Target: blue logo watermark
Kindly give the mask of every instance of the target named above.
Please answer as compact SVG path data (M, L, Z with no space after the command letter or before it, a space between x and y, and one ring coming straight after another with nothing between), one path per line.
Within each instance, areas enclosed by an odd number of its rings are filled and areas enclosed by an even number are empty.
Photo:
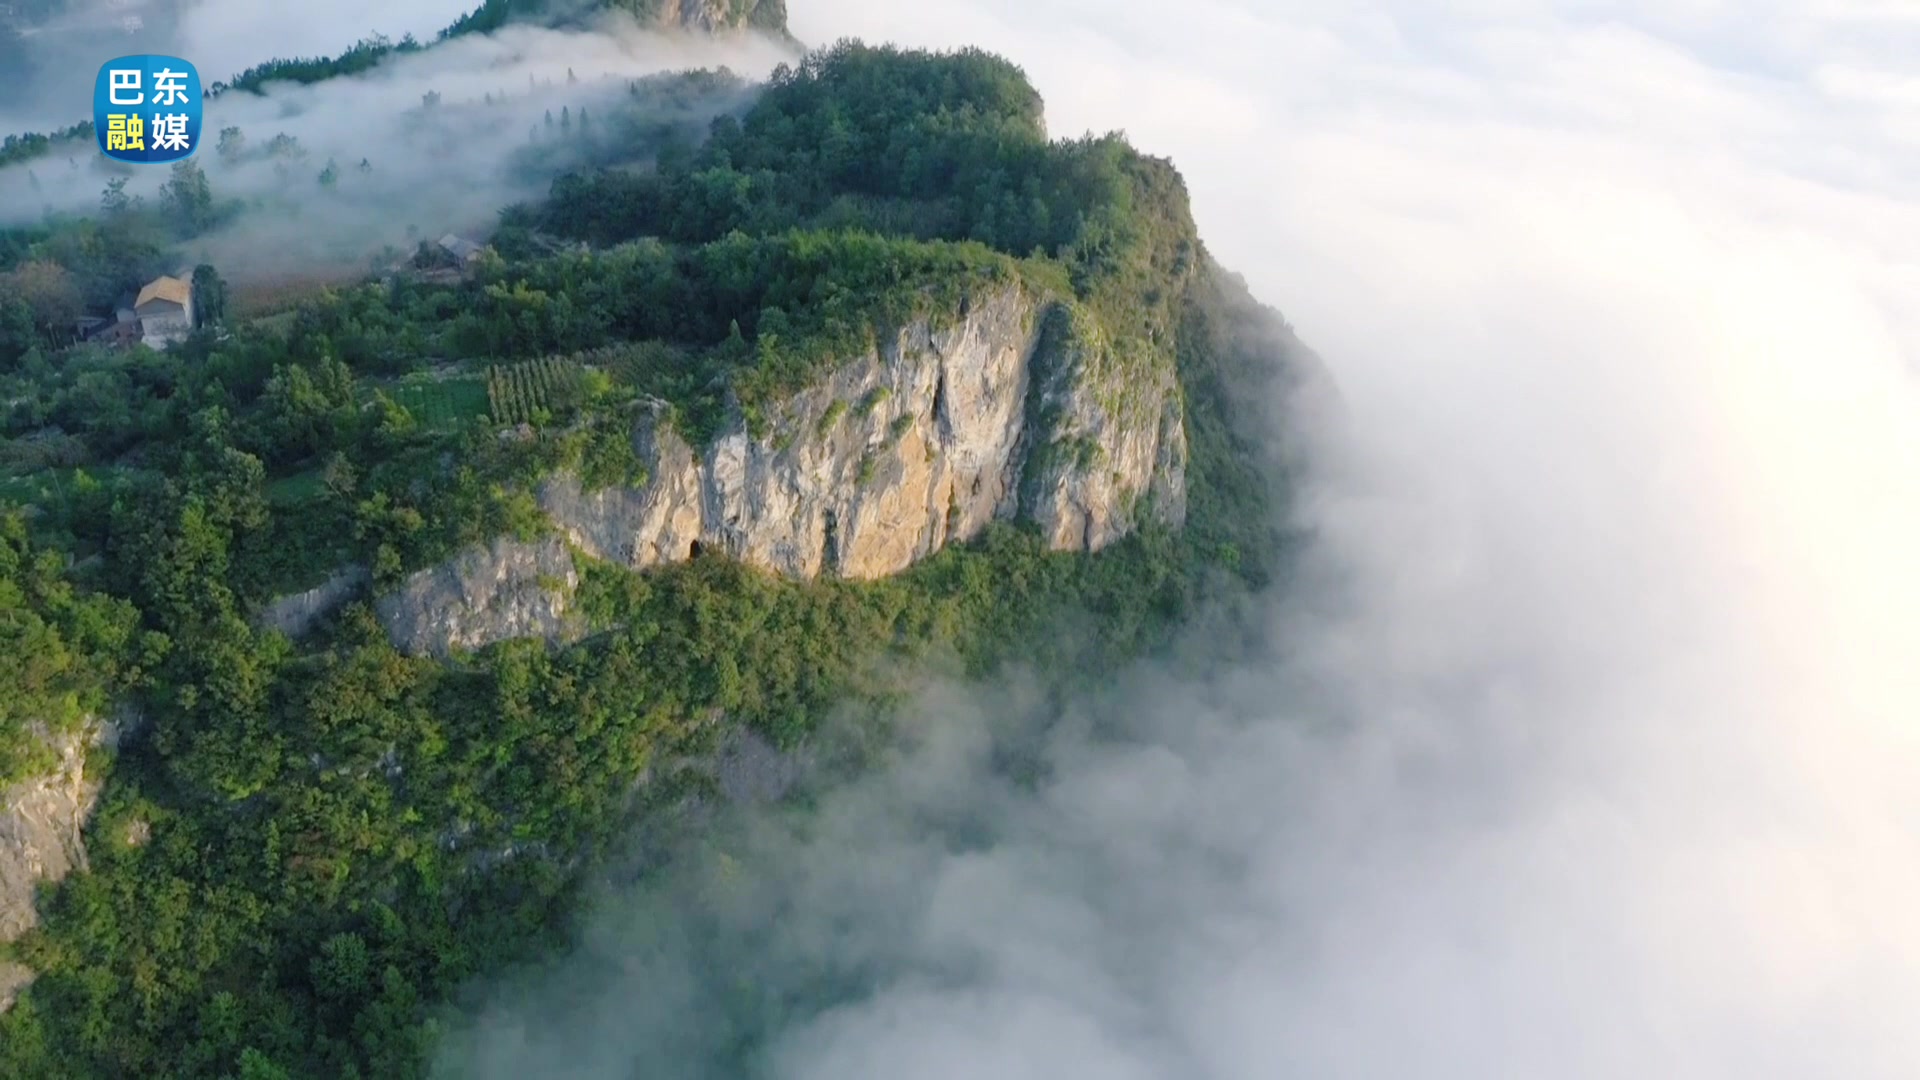
M95 86L93 118L97 141L103 153L122 162L165 163L188 158L199 146L205 97L199 74L192 64L175 56L133 55L110 61L101 68Z

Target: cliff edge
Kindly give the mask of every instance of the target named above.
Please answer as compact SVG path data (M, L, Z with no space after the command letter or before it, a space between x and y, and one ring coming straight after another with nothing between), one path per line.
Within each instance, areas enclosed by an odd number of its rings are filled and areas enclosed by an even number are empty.
M87 853L81 835L100 793L100 781L85 771L87 752L94 745L112 742L117 731L112 723L88 722L77 732L50 737L59 764L49 773L17 784L0 794L0 943L10 943L40 923L35 901L40 885L58 882L76 870L87 870ZM31 969L0 956L0 1013L11 1007L18 993L34 978Z
M664 402L641 403L631 437L647 478L639 486L586 490L571 473L555 473L538 488L539 504L563 540L588 556L641 570L712 551L791 576L871 579L898 573L947 545L974 539L994 521L1030 521L1054 550L1098 552L1150 519L1178 528L1185 516L1187 447L1179 385L1170 360L1123 364L1090 315L1014 283L967 297L958 307L876 332L874 348L844 362L817 383L766 410L764 433L755 435L738 415L703 449L678 433ZM418 572L380 600L377 608L395 644L409 652L435 654L525 635L567 640L579 631L564 615L573 575L563 545L552 541L469 549L447 564Z
M721 33L740 30L756 30L779 37L787 36L787 0L596 0L572 3L552 3L511 0L517 10L551 24L562 24L581 21L603 10L623 12L631 16L643 26L701 33Z

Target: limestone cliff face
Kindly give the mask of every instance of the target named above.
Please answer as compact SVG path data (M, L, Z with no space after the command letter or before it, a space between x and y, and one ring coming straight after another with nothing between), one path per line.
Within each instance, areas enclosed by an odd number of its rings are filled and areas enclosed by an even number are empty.
M1185 520L1187 448L1183 405L1173 366L1125 356L1090 317L1063 308L1054 311L1032 405L1040 432L1025 462L1022 507L1057 550L1096 551L1129 533L1140 513L1177 526Z
M1186 450L1180 393L1169 361L1122 364L1086 316L1011 284L970 298L958 308L883 332L871 353L851 358L810 388L768 409L764 434L756 436L738 418L702 450L673 430L663 403L641 408L632 435L648 481L639 487L586 491L571 474L554 474L538 490L539 503L565 541L592 557L640 570L710 551L797 577L875 578L898 573L946 545L974 538L996 520L1030 519L1057 550L1098 551L1131 532L1144 514L1177 526L1184 520ZM556 637L566 601L558 591L530 600L525 586L537 572L572 583L564 542L542 548L552 567L534 572L512 547L470 551L454 563L418 574L379 607L397 644L411 651L436 651L532 634Z
M339 569L320 585L301 593L279 597L260 611L255 619L257 625L277 630L291 638L300 638L319 620L330 614L370 580L370 572L363 566L353 565Z
M541 506L569 540L590 555L639 569L686 557L695 545L788 574L869 579L897 573L952 542L972 539L994 521L1024 516L1038 522L1058 550L1097 551L1132 530L1131 508L1148 492L1161 492L1156 513L1176 524L1184 515L1185 436L1172 372L1129 386L1098 366L1096 351L1049 329L1069 315L1011 286L969 302L955 318L914 320L818 384L770 411L767 434L756 439L738 422L701 455L662 423L659 407L642 416L635 440L650 479L645 487L584 493L573 476L552 477L540 490ZM1135 402L1131 412L1102 404L1108 398Z
M634 3L616 3L611 6L632 11L645 24L709 33L746 28L785 33L787 25L786 0L638 0Z
M91 746L114 739L115 726L94 721L75 733L51 738L60 764L48 775L17 784L0 795L0 942L11 942L39 923L34 897L40 884L58 882L77 869L86 870L88 858L81 834L99 795L99 781L85 773L86 752ZM32 979L32 972L20 964L0 960L0 1011L10 1008L17 994Z
M1021 291L1010 289L982 299L951 325L936 330L927 319L907 325L815 386L769 411L768 433L757 440L738 422L701 455L664 423L658 406L642 416L635 438L650 479L646 487L585 493L571 476L555 476L539 492L543 509L569 539L590 555L636 568L687 558L694 545L796 576L878 577L899 571L953 540L974 536L994 519L1014 516L1028 367L1037 341L1037 312Z
M411 575L399 589L378 599L375 610L398 649L414 654L444 655L456 649L474 649L495 641L524 637L567 640L577 636L577 621L568 608L578 578L569 550L555 538L526 544L503 538L487 546L471 548L446 564Z

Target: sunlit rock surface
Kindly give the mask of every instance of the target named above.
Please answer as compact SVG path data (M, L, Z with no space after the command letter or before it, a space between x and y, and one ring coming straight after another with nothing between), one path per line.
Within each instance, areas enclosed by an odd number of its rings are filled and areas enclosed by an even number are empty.
M795 577L878 578L900 572L949 544L973 539L996 520L1031 520L1056 550L1098 551L1121 539L1149 517L1177 527L1185 519L1187 450L1181 399L1171 362L1124 367L1088 317L1010 284L968 300L957 311L920 318L882 334L872 352L848 359L814 385L769 409L764 430L756 434L738 417L702 449L671 428L664 403L646 403L637 414L632 438L646 478L640 486L586 491L576 477L561 472L543 482L537 497L561 537L532 547L495 544L414 576L378 606L395 643L407 651L437 653L514 637L564 638L573 631L565 614L573 570L565 561L568 543L590 557L641 570L711 551Z

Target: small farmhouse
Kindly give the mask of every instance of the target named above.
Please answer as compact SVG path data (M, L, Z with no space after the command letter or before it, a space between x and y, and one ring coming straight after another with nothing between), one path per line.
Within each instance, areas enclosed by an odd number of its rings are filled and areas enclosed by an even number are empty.
M186 281L172 276L162 276L142 287L133 307L142 328L142 341L150 347L159 349L184 339L193 329L193 306L191 285Z

